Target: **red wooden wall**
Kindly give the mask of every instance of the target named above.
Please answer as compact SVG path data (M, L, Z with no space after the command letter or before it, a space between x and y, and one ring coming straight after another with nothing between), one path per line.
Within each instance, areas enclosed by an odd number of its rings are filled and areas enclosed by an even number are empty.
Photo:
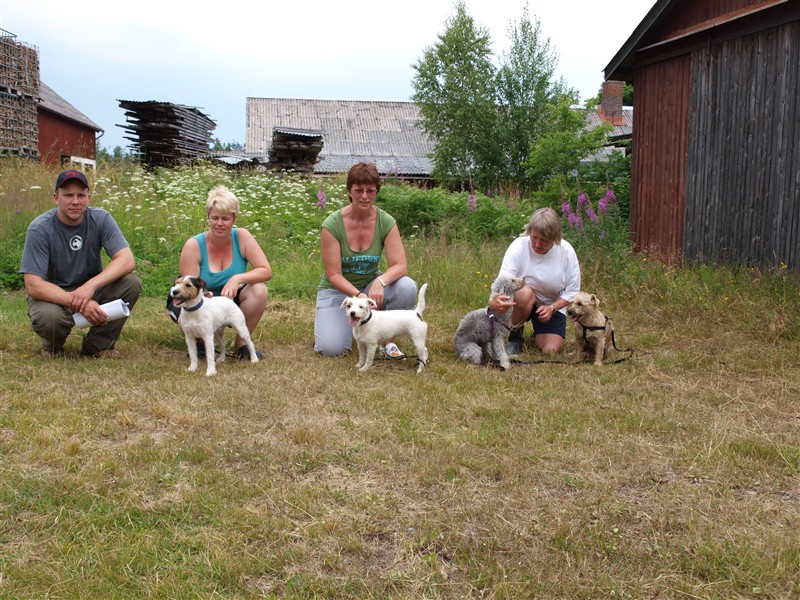
M48 111L38 110L39 148L41 162L49 165L60 166L62 156L76 156L89 159L96 160L96 144L95 131L92 129L61 117Z

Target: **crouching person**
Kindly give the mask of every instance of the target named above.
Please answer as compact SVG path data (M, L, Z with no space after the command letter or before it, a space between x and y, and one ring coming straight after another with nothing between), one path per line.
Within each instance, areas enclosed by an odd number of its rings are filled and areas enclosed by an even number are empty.
M128 243L112 216L106 210L89 207L90 193L87 177L79 171L69 170L61 173L57 178L54 197L55 207L34 219L27 229L20 270L23 275L32 327L41 340L44 355L58 355L63 353L66 339L75 325L73 314L80 313L91 325L83 340L82 355L98 358L118 356L114 347L127 318L111 320L99 305L121 298L131 309L138 299L141 289L141 280L133 273L135 261ZM112 259L103 268L101 249Z

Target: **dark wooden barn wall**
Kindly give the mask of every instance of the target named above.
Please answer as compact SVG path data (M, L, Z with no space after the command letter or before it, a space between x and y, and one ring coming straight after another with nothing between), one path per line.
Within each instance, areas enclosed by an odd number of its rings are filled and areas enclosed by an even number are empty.
M688 104L690 77L690 57L689 54L657 63L637 70L633 83L635 89L632 158L632 178L630 222L632 234L637 250L656 250L666 260L679 259L683 234L684 200L688 127Z
M800 133L798 91L800 87L800 21L709 47L694 53L692 64L692 83L686 190L686 222L683 252L685 258L740 263L755 266L779 266L783 263L794 269L800 269Z
M744 9L757 7L769 2L769 0L692 0L681 3L680 7L667 17L659 28L659 35L661 39L668 38L684 30L700 23L739 11Z
M96 159L96 145L95 130L85 127L44 110L39 110L38 115L39 145L40 161L53 166L60 166L60 155L75 156L92 159Z

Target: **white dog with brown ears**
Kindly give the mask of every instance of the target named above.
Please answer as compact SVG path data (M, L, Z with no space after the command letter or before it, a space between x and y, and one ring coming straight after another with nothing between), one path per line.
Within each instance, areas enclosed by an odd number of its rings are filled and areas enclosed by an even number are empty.
M577 363L588 357L593 357L593 365L602 365L614 345L614 332L612 320L599 310L600 302L596 295L580 292L572 298L567 307L567 313L575 323L575 347L572 362Z
M226 344L224 334L225 327L232 327L246 343L250 354L250 362L255 364L259 360L242 311L230 298L212 295L206 291L207 285L203 278L191 276L179 276L170 291L174 306L182 308L178 322L185 335L190 361L189 371L194 372L198 369L197 338L203 339L207 362L206 377L216 375L216 364L224 362L226 357ZM220 356L214 361L214 343L215 339L220 348Z
M419 365L416 373L421 373L428 359L428 352L426 347L427 325L422 316L425 306L426 283L421 286L416 307L412 310L377 310L377 304L370 298L347 297L340 306L346 311L353 332L353 336L357 343L359 353L358 370L363 373L372 366L376 349L399 335L407 335L413 343Z

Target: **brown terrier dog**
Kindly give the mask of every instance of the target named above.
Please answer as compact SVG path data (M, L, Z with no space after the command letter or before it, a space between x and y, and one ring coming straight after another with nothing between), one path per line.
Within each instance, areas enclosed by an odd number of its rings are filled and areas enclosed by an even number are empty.
M613 345L614 330L612 321L599 310L600 301L595 295L581 292L573 297L567 308L567 313L575 323L575 347L572 362L577 363L593 355L593 365L602 365Z

